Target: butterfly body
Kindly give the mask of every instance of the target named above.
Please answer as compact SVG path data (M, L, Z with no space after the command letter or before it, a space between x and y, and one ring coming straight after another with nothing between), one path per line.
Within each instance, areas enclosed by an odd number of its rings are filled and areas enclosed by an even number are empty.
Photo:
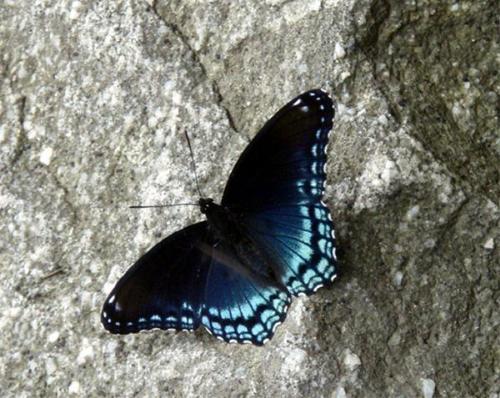
M212 199L200 199L200 210L207 218L208 227L217 241L216 246L223 243L233 251L233 255L239 259L237 264L228 264L238 269L239 263L244 267L238 271L248 274L254 273L266 278L274 278L272 261L251 239L243 226L243 216L228 208L214 203Z
M201 325L218 338L227 342L252 343L260 346L272 337L278 325L284 321L292 296L309 295L336 277L335 237L328 208L321 200L326 180L326 147L334 113L332 100L321 90L311 90L294 99L269 120L242 154L230 176L220 205L208 198L199 199L200 210L208 220L190 226L169 236L151 249L134 264L117 283L104 304L101 320L108 332L124 334L155 328L171 330L194 330Z
M206 216L209 227L219 240L225 240L236 243L241 238L241 234L238 228L237 215L228 208L215 203L214 203L213 199L207 198L199 199L200 211Z

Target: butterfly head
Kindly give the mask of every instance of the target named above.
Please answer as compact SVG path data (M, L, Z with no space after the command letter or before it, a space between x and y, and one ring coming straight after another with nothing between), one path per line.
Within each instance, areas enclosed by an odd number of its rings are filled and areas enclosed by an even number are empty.
M207 214L214 205L213 199L209 198L200 198L199 201L200 210L203 214Z

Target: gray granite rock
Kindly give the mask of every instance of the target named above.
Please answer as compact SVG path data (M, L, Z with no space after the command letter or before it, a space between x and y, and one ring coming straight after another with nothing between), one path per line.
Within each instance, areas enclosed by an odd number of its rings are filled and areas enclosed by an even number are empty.
M212 2L208 1L24 2L5 0L0 5L0 320L0 391L2 396L138 396L443 397L448 396L495 397L499 396L499 220L498 31L495 1L457 2L453 1L337 0ZM223 344L200 331L193 334L156 332L120 337L107 334L99 323L100 308L107 293L127 267L159 239L201 218L196 208L131 211L128 204L169 203L197 199L183 129L190 131L204 195L220 198L229 171L249 139L273 112L295 95L313 87L324 87L338 100L338 113L330 147L326 199L336 220L342 278L313 297L296 299L274 339L262 348Z

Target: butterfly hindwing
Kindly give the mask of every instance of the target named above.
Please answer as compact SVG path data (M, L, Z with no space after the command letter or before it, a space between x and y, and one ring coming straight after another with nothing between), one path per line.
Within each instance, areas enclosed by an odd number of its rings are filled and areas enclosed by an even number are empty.
M290 300L288 292L273 281L255 274L243 265L230 247L219 242L215 239L205 221L188 227L163 240L143 256L119 281L106 300L101 316L102 322L107 330L113 333L127 334L154 328L176 330L193 330L202 325L212 334L227 342L251 343L261 345L271 338L277 326L284 320Z
M293 295L312 294L325 284L333 280L336 274L335 240L329 210L321 204L301 204L266 210L246 216L246 224L248 232L253 238L256 243L269 253L277 268L280 280Z
M329 211L322 199L326 177L325 169L329 134L332 128L334 113L333 102L323 90L312 90L301 95L291 101L269 120L242 154L231 174L225 189L222 204L243 214L243 225L250 237L271 258L277 279L294 295L311 294L326 283L334 279L337 274L334 230Z
M213 249L212 260L208 274L204 303L202 311L201 322L211 334L227 342L252 343L260 346L272 337L277 326L283 322L290 302L290 296L284 287L270 279L259 275L243 265L230 247L221 242Z

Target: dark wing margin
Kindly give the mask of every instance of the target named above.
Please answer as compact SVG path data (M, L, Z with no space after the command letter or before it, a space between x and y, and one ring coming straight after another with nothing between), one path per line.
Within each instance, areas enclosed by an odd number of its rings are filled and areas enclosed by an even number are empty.
M311 90L293 99L270 119L247 147L239 159L230 176L223 195L222 204L242 215L243 225L252 239L271 259L277 279L294 295L311 294L325 284L335 279L337 272L334 229L329 210L322 200L326 179L327 148L335 111L332 99L322 90Z

